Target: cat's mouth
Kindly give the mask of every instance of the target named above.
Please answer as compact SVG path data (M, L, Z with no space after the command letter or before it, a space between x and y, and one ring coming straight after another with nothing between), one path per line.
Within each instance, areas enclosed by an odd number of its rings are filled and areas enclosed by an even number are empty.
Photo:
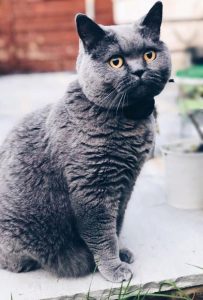
M137 92L135 91L140 87L138 86L143 86L143 82L142 79L140 79L133 82L134 83L125 84L125 86L120 89L118 89L119 94L120 93L124 93L128 95L129 94Z
M152 98L158 94L159 94L162 89L162 87L160 88L161 87L157 85L156 82L149 81L147 80L140 79L138 80L137 80L130 85L125 87L125 88L123 91L124 94L127 100L127 101L130 105L139 101L139 99L143 99L143 103L145 101L144 99Z
M133 85L133 87L128 88L126 92L125 91L127 101L130 105L139 102L141 98L148 98L148 94L146 88L146 87L142 81L140 80L139 84Z

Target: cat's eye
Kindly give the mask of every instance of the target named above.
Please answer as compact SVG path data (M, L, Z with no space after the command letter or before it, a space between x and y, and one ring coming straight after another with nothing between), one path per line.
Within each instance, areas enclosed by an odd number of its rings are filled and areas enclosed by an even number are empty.
M113 68L117 69L122 67L124 63L124 59L120 56L116 56L112 57L109 61L110 66Z
M144 60L148 63L149 63L156 59L156 52L152 50L150 51L148 51L144 53Z

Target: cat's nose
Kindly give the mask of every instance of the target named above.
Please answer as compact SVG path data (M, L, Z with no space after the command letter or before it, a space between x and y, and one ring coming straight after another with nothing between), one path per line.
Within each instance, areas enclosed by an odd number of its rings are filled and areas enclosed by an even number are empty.
M140 70L133 71L132 74L137 76L141 78L142 76L145 71L142 69L138 69Z

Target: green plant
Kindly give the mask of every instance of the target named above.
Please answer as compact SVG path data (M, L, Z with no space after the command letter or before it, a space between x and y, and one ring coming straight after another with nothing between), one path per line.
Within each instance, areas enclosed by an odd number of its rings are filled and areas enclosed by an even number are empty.
M198 152L203 152L203 132L201 128L200 122L198 118L199 115L203 115L203 86L201 85L184 84L180 85L180 91L182 96L178 99L179 109L180 113L185 117L186 116L190 121L193 125L200 139L200 144L195 151ZM201 69L203 73L203 69L201 68Z
M111 288L109 291L108 295L101 297L100 300L109 300L113 299L120 300L153 300L154 298L163 299L185 300L193 300L193 295L192 297L186 294L182 289L177 286L175 282L171 281L164 281L160 283L160 287L158 292L150 292L150 289L146 290L141 286L133 289L130 285L131 281L131 278L127 283L127 285L121 284L119 290L115 289L115 290ZM90 286L88 292L86 299L87 300L95 300L98 298L91 297L90 294ZM161 291L164 286L168 286L166 287L171 291L165 292ZM92 279L91 282L92 284Z

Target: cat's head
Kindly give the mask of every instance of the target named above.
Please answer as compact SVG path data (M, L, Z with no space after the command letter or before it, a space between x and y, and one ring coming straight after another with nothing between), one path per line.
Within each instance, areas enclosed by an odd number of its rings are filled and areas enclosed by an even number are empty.
M150 10L148 14L134 24L109 26L98 25L85 15L79 13L76 17L76 24L80 42L79 53L76 65L80 84L86 97L91 101L100 106L107 108L118 108L119 103L125 106L130 105L138 99L146 99L159 94L163 89L169 78L171 70L171 62L169 52L165 44L160 39L160 28L162 20L162 2L157 2Z

